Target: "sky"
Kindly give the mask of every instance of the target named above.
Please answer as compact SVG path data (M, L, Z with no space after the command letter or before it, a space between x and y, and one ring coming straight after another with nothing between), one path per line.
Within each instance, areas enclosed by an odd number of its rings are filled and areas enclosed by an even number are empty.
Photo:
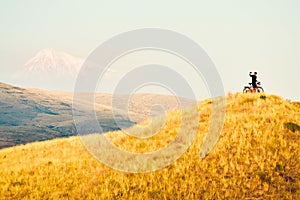
M28 0L24 1L12 0L8 1L0 0L0 7L0 82L15 84L12 75L22 68L27 61L43 48L53 48L80 57L85 58L103 42L115 35L135 29L152 27L172 30L187 36L199 44L206 52L215 64L224 85L225 93L232 92L240 92L250 80L248 73L257 70L259 79L266 92L279 95L286 99L300 101L299 79L300 69L300 1L296 0L238 0L184 1L168 0L160 1L156 0L146 1L130 0L124 1L106 0L63 0Z

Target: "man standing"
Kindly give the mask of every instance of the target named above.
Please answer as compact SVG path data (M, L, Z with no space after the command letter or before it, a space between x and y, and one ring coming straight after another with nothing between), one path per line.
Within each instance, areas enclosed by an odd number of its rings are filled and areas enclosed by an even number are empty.
M255 71L253 75L251 71L249 74L249 75L252 79L253 92L256 92L257 86L256 82L257 84L257 71L256 73Z

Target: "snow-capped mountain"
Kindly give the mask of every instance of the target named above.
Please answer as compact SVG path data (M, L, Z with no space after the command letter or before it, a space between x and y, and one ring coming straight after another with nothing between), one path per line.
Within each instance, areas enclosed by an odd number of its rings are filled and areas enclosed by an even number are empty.
M77 74L83 62L83 59L76 57L73 56L67 53L58 51L55 50L50 48L45 48L47 49L43 49L37 53L34 57L28 60L25 64L25 68L24 75L35 75L40 78L40 75L47 76L53 76L58 77L62 76L75 77Z
M15 74L12 78L13 79L12 83L22 86L27 87L33 87L50 90L66 90L71 91L74 89L74 85L76 78L84 59L70 55L70 54L49 48L41 50L25 63L22 69Z

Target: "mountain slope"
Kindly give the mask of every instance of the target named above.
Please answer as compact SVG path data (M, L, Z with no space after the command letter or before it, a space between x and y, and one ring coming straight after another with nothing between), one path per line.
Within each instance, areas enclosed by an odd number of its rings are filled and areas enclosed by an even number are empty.
M299 199L300 195L300 104L286 101L274 95L244 94L232 94L227 97L227 110L225 122L221 137L212 152L202 160L198 159L203 138L208 129L211 109L211 101L207 100L199 103L200 120L199 124L191 124L186 131L196 128L197 132L196 138L188 151L175 162L166 168L155 172L143 174L130 174L113 170L98 162L87 151L82 145L79 137L74 137L30 144L0 150L0 198L9 199L27 198L74 199ZM173 110L169 115L165 128L158 134L146 141L130 137L118 131L105 134L114 144L123 149L135 152L146 152L161 148L170 142L176 133L173 124L177 123L181 113Z
M50 139L57 137L67 136L76 134L74 128L72 125L72 119L70 116L71 112L71 108L70 104L63 101L56 100L43 92L36 90L29 90L4 84L0 83L0 109L1 113L0 118L0 124L1 128L0 131L1 137L0 148L7 146L12 146L18 144L22 144L34 141ZM52 124L56 121L60 121L61 125L56 127Z
M39 141L68 136L77 135L73 120L72 111L72 93L64 92L46 91L35 89L22 88L0 83L0 136L0 148L29 143L35 141ZM118 107L123 108L127 103L128 96L124 95L115 96L117 105L112 105L112 95L108 94L95 94L95 107L98 120L101 124L104 132L120 129L116 123L122 124L126 127L130 126L149 117L147 112L152 109L154 115L158 115L162 113L159 109L152 108L153 103L159 102L165 105L166 109L171 109L178 106L175 97L163 95L143 94L138 94L133 96L130 102L131 107L129 111L130 116L124 118L124 115L118 116L113 116L113 107ZM82 111L82 123L88 124L92 122ZM183 99L183 102L189 103L189 100ZM123 111L119 109L116 113L122 113Z

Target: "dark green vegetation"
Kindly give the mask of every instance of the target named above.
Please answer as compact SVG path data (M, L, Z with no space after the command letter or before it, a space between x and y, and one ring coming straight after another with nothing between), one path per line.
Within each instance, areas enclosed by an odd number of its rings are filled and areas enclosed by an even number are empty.
M293 132L300 131L300 126L295 123L291 122L286 122L288 123L284 123L285 128L287 128L289 130Z
M266 99L266 95L260 95L260 99L264 99L265 100Z

